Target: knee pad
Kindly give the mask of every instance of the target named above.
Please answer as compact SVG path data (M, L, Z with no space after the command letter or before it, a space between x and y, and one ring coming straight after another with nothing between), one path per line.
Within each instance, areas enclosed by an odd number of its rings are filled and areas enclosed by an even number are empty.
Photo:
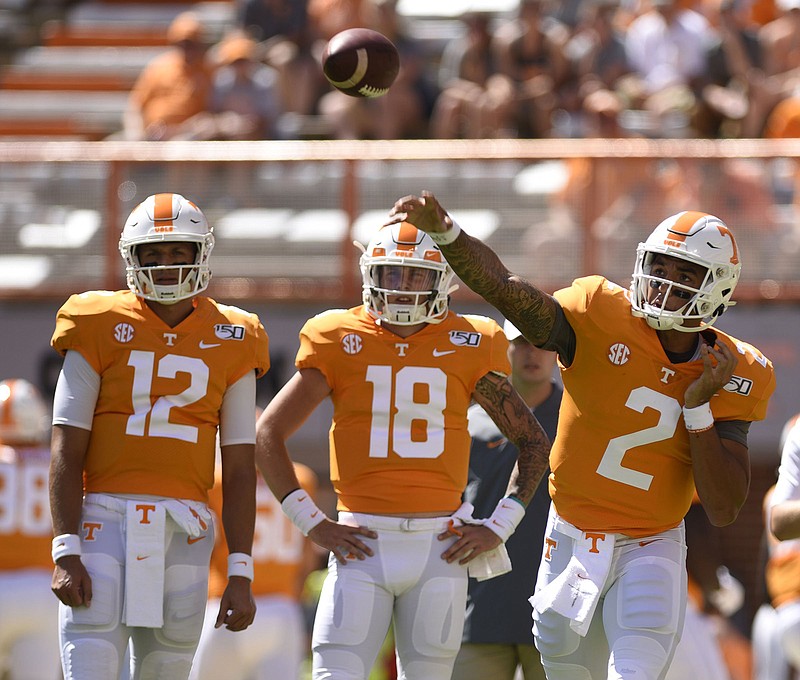
M173 565L167 569L165 579L164 608L164 624L162 629L156 629L156 638L164 645L197 645L202 631L207 599L207 569L190 565Z
M350 587L349 584L361 580L361 573L357 568L353 568L348 564L348 572L335 580L330 574L324 581L315 618L313 636L315 644L356 645L363 643L369 635L375 603L374 593L372 588ZM370 577L363 575L363 581L368 582Z
M445 657L454 660L460 647L463 634L467 582L450 578L433 578L425 583L419 594L414 621L410 628L413 651L426 657ZM402 624L405 631L409 631L405 620Z
M667 666L668 658L667 650L656 640L648 637L633 635L623 637L616 641L611 650L609 675L607 680L627 680L631 677L642 678L661 678Z
M551 610L540 612L533 610L533 632L535 644L542 657L562 657L574 653L578 648L580 641L580 636L571 628L569 619Z
M192 652L182 654L170 651L157 650L149 653L142 659L140 670L137 674L137 680L186 680L190 672L193 656Z
M61 651L64 680L106 680L110 678L119 676L119 670L120 658L116 648L110 641L96 639L81 639L69 641L64 644Z
M619 580L619 595L617 599L617 620L622 629L639 630L649 630L659 634L677 635L685 606L686 596L681 590L683 579L681 566L672 560L660 557L647 557L633 560Z

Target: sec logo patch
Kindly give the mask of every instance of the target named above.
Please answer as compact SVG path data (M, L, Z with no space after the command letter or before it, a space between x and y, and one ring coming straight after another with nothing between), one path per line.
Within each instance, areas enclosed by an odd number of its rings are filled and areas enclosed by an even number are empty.
M363 342L359 335L351 333L342 338L341 343L343 349L345 353L352 355L359 353L363 347Z
M115 340L121 343L129 343L133 338L135 334L133 326L128 323L119 323L114 328L113 333Z
M624 365L628 360L630 356L630 349L623 343L616 343L609 348L608 357L612 364L619 365Z

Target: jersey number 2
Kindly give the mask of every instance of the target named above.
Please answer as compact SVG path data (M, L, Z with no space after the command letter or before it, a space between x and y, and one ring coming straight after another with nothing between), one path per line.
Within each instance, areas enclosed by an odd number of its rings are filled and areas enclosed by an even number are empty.
M611 439L596 470L602 476L647 491L653 479L652 475L623 466L622 461L629 449L669 439L674 435L682 411L679 402L673 398L662 394L646 387L640 387L631 391L625 406L640 413L649 408L656 410L660 415L658 423L654 426Z

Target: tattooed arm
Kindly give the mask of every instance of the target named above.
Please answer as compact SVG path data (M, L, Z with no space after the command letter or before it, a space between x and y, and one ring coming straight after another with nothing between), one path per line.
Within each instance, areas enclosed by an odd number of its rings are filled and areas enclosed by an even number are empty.
M517 509L511 513L516 515L515 523L507 531L512 533L524 512L523 506L528 505L548 465L550 443L539 423L521 397L504 376L489 372L478 381L473 396L494 421L504 435L518 447L519 455L510 479L507 494L515 499L502 499L489 520L502 518L498 513L500 506L505 504ZM452 542L441 556L449 563L458 560L460 564L466 564L480 554L496 548L504 538L485 524L480 526L462 526L456 532L459 538L453 542L453 532L448 530L439 535L439 540L447 540Z
M556 317L556 302L552 297L524 279L510 272L487 245L462 231L453 242L439 246L453 269L463 282L496 308L520 330L527 339L539 347L548 340ZM389 223L405 221L428 233L441 234L454 228L453 221L432 193L423 191L421 197L407 196L398 200L392 209Z
M510 479L507 494L516 497L526 505L530 502L548 466L550 447L550 441L538 421L522 398L511 384L504 376L494 373L488 373L478 381L473 396L492 419L506 438L517 446L519 453L518 459Z
M487 373L478 382L472 395L509 440L515 443L520 453L508 484L507 496L514 497L501 499L488 521L499 520L493 524L506 525L507 534L498 533L486 524L478 526L461 526L455 533L450 529L438 535L440 541L449 541L450 544L441 557L451 563L458 559L459 564L466 564L479 555L495 548L514 531L546 470L550 453L550 441L536 418L521 397L505 377L496 373ZM500 515L503 505L511 507L511 514L517 518L510 525L507 511ZM453 533L457 534L459 538L453 542Z

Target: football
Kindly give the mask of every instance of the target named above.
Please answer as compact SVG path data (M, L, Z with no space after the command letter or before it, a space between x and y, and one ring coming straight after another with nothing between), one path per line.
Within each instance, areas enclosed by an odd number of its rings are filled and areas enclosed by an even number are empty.
M326 46L322 58L322 64L324 75L333 87L350 96L366 98L373 98L385 95L399 73L400 61L398 51L393 43L381 33L365 28L353 28L341 32L332 37Z

